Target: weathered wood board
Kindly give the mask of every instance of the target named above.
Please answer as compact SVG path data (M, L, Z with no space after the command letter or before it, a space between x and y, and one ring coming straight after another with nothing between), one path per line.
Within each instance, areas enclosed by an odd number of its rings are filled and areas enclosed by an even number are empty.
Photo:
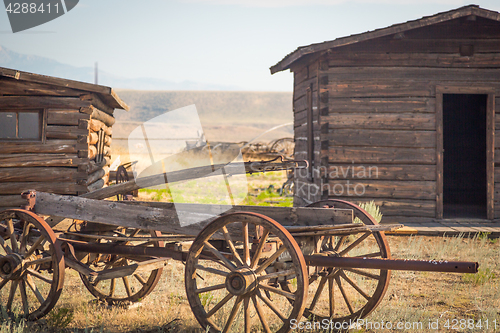
M219 216L236 212L249 211L262 214L275 220L284 225L297 226L343 224L352 223L353 219L353 210L345 209L304 208L244 206L211 205L191 204L179 204L175 205L171 203L118 202L101 200L95 200L71 196L65 196L41 192L37 192L36 196L35 213L42 215L48 215L54 217L62 217L134 228L157 230L164 232L188 235L197 235L204 226ZM182 214L183 225L191 218L197 221L203 221L182 226L177 215Z

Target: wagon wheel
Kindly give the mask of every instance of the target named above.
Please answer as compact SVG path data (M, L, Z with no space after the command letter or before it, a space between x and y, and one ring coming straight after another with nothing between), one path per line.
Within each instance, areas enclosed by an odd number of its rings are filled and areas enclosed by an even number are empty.
M110 304L124 304L138 302L150 293L156 286L160 278L163 269L159 268L148 273L138 273L120 278L116 278L98 281L97 283L91 283L86 276L80 274L82 281L86 287L93 296ZM92 258L92 262L85 263L96 271L130 265L138 262L133 258L125 256L100 254L97 258ZM121 241L114 243L124 245L145 245L156 247L163 247L163 242L159 241L141 241L125 242ZM115 231L119 236L132 237L141 237L141 229L135 229L121 228ZM160 237L161 233L157 231L150 231L150 235L154 237ZM150 236L144 233L143 236Z
M45 221L32 212L18 209L13 209L0 212L0 304L10 315L23 317L29 320L36 320L47 314L55 305L62 291L64 280L64 273L65 265L60 243L56 241L55 234Z
M381 301L388 287L390 278L390 271L378 269L336 268L325 268L316 274L312 274L309 278L310 287L307 304L303 315L312 320L331 319L333 323L337 322L341 323L365 317L375 309ZM353 257L390 258L390 252L384 232L374 232L340 236L325 236L320 252L330 256ZM309 205L306 207L318 207L348 209L352 209L354 216L366 225L374 225L379 224L367 212L355 204L340 200L323 200Z
M291 235L277 222L260 214L243 212L225 215L215 220L203 229L192 244L187 258L185 274L186 293L192 310L199 323L209 332L249 332L253 320L255 326L266 332L289 332L291 321L301 319L308 285L305 261L297 244ZM278 288L278 280L288 280L292 287L286 292Z
M278 153L282 155L283 155L287 158L293 158L295 144L294 143L294 139L292 138L283 138L276 140L272 145L269 152Z

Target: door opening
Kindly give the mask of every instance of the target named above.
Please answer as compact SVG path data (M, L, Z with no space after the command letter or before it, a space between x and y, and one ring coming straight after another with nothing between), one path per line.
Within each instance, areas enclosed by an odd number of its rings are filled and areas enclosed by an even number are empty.
M470 217L475 218L487 218L487 186L486 123L487 95L477 94L443 94L443 210L444 218Z

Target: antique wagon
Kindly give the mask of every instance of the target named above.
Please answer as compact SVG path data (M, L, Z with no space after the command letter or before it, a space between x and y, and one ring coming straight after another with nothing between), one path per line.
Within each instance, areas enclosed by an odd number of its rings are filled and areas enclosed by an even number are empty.
M333 325L349 326L352 321L366 316L379 304L387 289L392 269L451 272L477 272L478 263L392 259L384 233L399 226L379 226L370 215L356 205L340 200L319 201L304 208L184 204L184 211L197 217L206 216L203 220L187 225L181 223L173 203L123 202L100 200L121 193L158 184L202 177L217 169L224 168L225 174L279 170L297 167L297 162L246 162L244 170L227 165L200 167L146 177L138 184L135 180L101 189L79 196L67 196L31 191L22 195L27 202L23 209L13 209L0 212L0 303L6 312L32 319L41 318L53 308L62 290L65 266L76 270L87 288L94 296L110 303L137 302L153 290L168 258L185 262L186 295L192 310L200 325L209 332L250 332L252 327L267 332L288 332L293 324L303 320L327 320Z

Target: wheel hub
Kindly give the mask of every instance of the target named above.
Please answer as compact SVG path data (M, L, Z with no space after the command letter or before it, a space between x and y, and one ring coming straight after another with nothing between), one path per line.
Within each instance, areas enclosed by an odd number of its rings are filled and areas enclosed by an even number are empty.
M250 293L256 289L257 285L257 277L253 271L249 268L240 268L234 272L230 273L226 278L225 284L226 288L231 294L236 295L244 295Z
M21 276L23 271L22 266L22 257L15 253L13 253L0 258L0 277L10 280L17 279Z

